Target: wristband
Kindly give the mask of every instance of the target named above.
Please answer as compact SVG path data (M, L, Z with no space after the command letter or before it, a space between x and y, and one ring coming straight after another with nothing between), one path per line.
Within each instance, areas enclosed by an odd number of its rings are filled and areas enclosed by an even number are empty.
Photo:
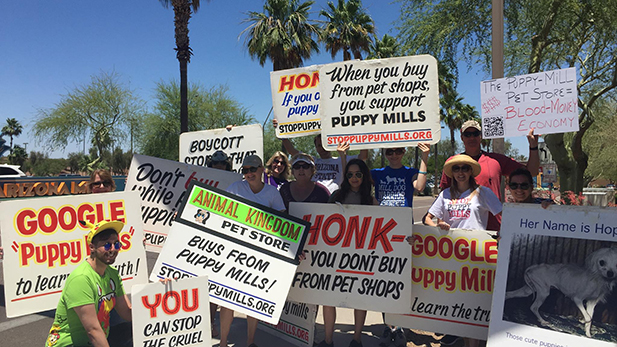
M426 176L427 172L423 171L419 171L418 174L425 174Z
M538 146L534 146L536 147L530 147L529 150L538 150Z

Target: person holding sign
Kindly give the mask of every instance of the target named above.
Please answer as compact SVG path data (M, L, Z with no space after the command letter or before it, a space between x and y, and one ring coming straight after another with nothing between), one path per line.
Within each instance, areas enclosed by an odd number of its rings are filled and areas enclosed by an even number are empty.
M379 203L372 194L372 181L368 167L364 161L356 158L349 161L345 168L344 176L345 178L341 185L341 188L333 193L330 197L329 202L344 204L361 205L379 205ZM317 347L333 347L333 339L334 327L336 319L336 308L332 306L323 306L323 315L325 330L325 339ZM351 347L362 347L361 337L364 324L366 319L367 311L363 310L354 309L354 332L353 339L349 345Z
M265 184L262 180L264 169L262 161L260 157L256 155L249 155L244 158L241 171L244 176L244 180L232 183L227 189L227 192L234 194L252 201L279 211L285 211L285 205L277 189L273 186ZM234 316L234 311L228 308L221 307L220 312L220 347L227 347L227 339ZM254 342L254 338L258 322L256 318L247 316L247 346L252 347L258 347Z
M316 172L312 179L314 181L322 184L332 193L339 188L340 185L343 180L343 169L345 164L342 161L341 157L332 157L332 154L323 147L322 142L321 135L316 135L314 138L314 145L319 157L315 159ZM294 146L290 140L286 138L282 140L283 145L288 153L293 156L300 153ZM365 161L368 157L368 150L361 150L357 158ZM278 124L276 120L272 120L275 128ZM356 158L353 156L349 158Z
M102 221L94 225L83 221L79 222L90 229L87 238L90 251L90 256L70 274L62 291L61 298L58 304L54 321L46 341L46 346L53 347L94 345L92 346L109 346L107 339L110 326L110 313L114 308L121 317L127 321L131 321L131 305L124 291L121 279L117 270L111 266L114 262L122 245L118 236L125 224L119 221Z
M426 184L427 164L428 157L430 150L430 145L421 142L418 147L422 152L420 170L402 165L402 160L405 153L405 148L389 148L384 151L389 165L383 168L370 170L372 178L375 183L375 195L381 206L393 206L412 207L414 189L420 191L424 190Z
M488 223L488 214L501 215L502 205L498 198L489 188L479 185L475 179L481 172L481 167L479 163L469 156L464 154L460 154L451 158L444 166L443 172L452 180L452 185L448 188L443 190L429 209L424 221L428 226L437 226L444 230L452 228L479 230L485 230ZM433 222L434 217L439 218L438 223Z
M271 185L279 189L283 184L287 182L290 174L290 167L287 155L280 151L276 151L271 157L266 164L264 175L264 181L266 184Z
M476 178L476 182L481 186L488 187L501 201L501 176L507 176L518 168L523 167L523 165L512 159L501 154L493 153L489 153L481 150L482 133L480 124L474 120L464 122L461 128L461 139L465 147L464 153L477 161L482 169L482 171ZM534 175L538 174L539 164L538 141L538 135L534 135L534 129L532 128L527 136L530 148L527 169ZM491 215L485 229L490 230L499 231L501 224L501 216L495 216ZM440 184L442 190L448 188L452 183L452 179L446 175L444 170Z
M312 156L304 153L298 153L292 157L292 172L295 178L295 181L288 182L282 185L279 191L284 202L286 209L289 210L289 202L306 202L325 203L329 201L330 194L327 188L319 183L315 182L311 180L315 172L315 166Z

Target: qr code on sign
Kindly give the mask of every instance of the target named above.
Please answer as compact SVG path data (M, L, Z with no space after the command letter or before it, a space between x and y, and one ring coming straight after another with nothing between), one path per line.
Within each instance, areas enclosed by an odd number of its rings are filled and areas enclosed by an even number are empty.
M489 138L492 137L497 137L504 136L504 123L503 116L497 116L493 117L483 117L483 137Z

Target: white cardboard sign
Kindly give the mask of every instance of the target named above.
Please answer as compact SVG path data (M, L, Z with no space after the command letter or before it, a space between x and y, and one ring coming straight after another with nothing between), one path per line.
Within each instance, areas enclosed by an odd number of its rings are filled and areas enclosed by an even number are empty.
M146 243L146 250L159 253L165 242L169 229L173 223L174 216L179 207L192 180L196 180L221 189L225 189L232 183L242 179L241 175L225 171L181 163L163 159L141 155L134 155L131 164L127 179L125 190L138 192L141 199L141 213Z
M411 208L351 205L306 203L292 202L289 213L312 223L304 250L306 258L300 265L294 277L289 299L300 302L383 312L410 313L411 301L411 285L407 280L411 275L411 248L405 238L411 234L412 217Z
M175 281L171 281L166 284L159 282L135 286L132 296L132 316L133 346L211 346L211 330L208 293L208 276L202 276Z
M582 206L551 206L545 210L535 204L504 204L502 226L496 278L488 343L489 347L557 346L564 347L604 347L615 346L615 324L610 322L617 313L617 301L614 290L617 279L617 211L613 208ZM590 311L592 319L587 320ZM589 322L587 331L585 321Z
M56 308L64 285L69 274L90 255L89 246L86 240L89 230L81 226L78 221L85 220L94 223L104 220L121 220L126 224L119 236L119 240L123 245L113 266L118 269L125 291L129 294L133 285L147 282L147 268L145 252L142 242L144 235L139 211L140 200L136 192L114 192L110 193L27 199L8 200L0 202L0 226L4 251L4 262L3 267L7 317L11 318Z
M313 347L315 331L315 322L317 311L317 305L315 305L290 301L286 301L278 324L275 325L259 321L258 328L272 335L280 338L297 346L304 347Z
M264 160L263 155L263 130L261 124L254 124L243 126L235 126L229 130L225 128L182 133L179 142L179 161L188 164L200 166L207 166L205 165L215 151L222 150L231 158L232 168L233 172L239 172L244 158L249 155L257 155Z
M414 225L414 234L418 237L413 248L413 266L411 279L413 296L411 309L413 313L405 315L386 314L386 322L393 325L450 334L484 340L487 338L492 296L493 284L495 276L497 257L497 242L486 231L455 229L444 231L438 228L421 225Z
M312 66L286 70L272 71L270 74L272 101L274 117L278 123L276 130L276 134L277 138L291 138L311 135L319 133L321 128L321 123L319 111L320 101L321 95L319 89L319 65Z
M521 136L527 135L530 129L534 128L536 134L564 133L579 130L578 115L577 82L576 69L572 68L549 71L485 81L481 81L481 109L483 138L499 138Z
M414 146L421 142L434 143L439 142L441 129L440 124L437 62L435 58L429 55L414 56L360 61L348 61L324 65L319 69L321 101L320 109L323 147L334 152L339 142L348 141L352 149L363 149Z
M210 298L212 302L273 324L277 324L294 275L308 230L309 224L304 221L255 203L240 197L194 181L189 187L190 194L182 206L176 221L172 226L168 236L171 242L166 242L150 276L152 281L164 278L182 278L207 275L209 279Z

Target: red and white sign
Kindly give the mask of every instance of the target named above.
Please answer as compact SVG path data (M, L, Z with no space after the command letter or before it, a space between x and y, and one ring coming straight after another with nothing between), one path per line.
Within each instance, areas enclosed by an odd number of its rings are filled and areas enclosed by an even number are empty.
M140 199L136 192L115 192L111 193L79 195L30 199L9 200L0 202L0 227L4 249L4 262L3 266L6 309L8 318L55 309L68 275L91 254L87 238L89 230L79 224L79 220L84 220L94 224L103 220L118 220L124 222L125 226L119 235L119 241L123 243L114 265L122 279L125 291L129 293L134 284L147 283L147 270L145 250L142 243L144 233L140 216Z
M208 278L204 276L170 281L165 284L158 282L135 286L132 298L132 323L134 346L211 346L211 337L208 290Z

